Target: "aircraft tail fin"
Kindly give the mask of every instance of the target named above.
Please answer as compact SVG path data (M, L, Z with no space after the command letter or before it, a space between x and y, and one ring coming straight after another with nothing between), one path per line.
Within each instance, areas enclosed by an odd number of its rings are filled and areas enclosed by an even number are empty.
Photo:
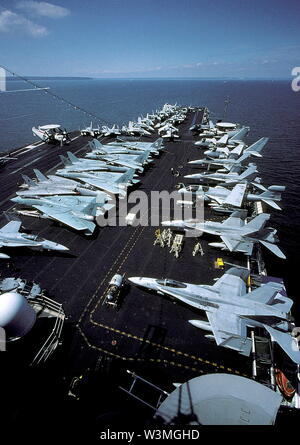
M142 163L141 164L145 162L148 156L148 152L144 151L146 152L140 154L136 159L136 162Z
M26 175L22 174L22 177L25 183L29 186L37 186L36 182L35 182L30 178Z
M38 169L34 169L34 172L36 176L39 181L46 181L48 180L46 176L39 170Z
M89 148L93 151L101 148L102 150L103 146L99 140L94 138L94 139L88 142L88 144Z
M246 224L245 229L245 233L249 234L251 233L250 230L254 232L262 231L264 229L265 223L269 220L271 215L267 213L261 213L255 217L250 221Z
M291 359L294 363L300 364L300 353L299 348L297 343L297 339L293 337L290 333L280 331L271 327L268 325L264 324L265 329L266 329L273 338L280 346Z
M159 138L155 141L154 141L151 147L157 149L158 149L162 148L163 142L163 138Z
M61 155L59 155L60 158L62 162L65 166L67 166L71 165L71 163L65 156Z
M281 193L276 193L272 191L268 190L264 191L260 196L261 198L276 199L281 199Z
M256 232L262 229L266 222L267 221L269 220L270 216L270 214L264 213L258 215L248 223L245 225L243 234L249 234L253 232Z
M68 157L71 162L71 163L75 163L78 162L79 158L76 157L73 153L68 151L67 153Z
M17 220L13 220L9 222L4 226L0 229L1 232L12 233L18 233L20 230L22 222Z
M123 174L116 182L118 183L125 184L133 179L134 173L135 175L135 170L131 168L132 169L128 169L128 171Z
M84 212L92 216L96 216L97 210L97 206L102 203L101 199L98 198L102 195L99 194L99 197L95 198L88 204L83 208Z
M280 206L273 201L280 201L281 199L281 195L280 191L277 192L272 190L272 185L271 188L269 188L258 196L264 202L272 207L276 209L281 210Z

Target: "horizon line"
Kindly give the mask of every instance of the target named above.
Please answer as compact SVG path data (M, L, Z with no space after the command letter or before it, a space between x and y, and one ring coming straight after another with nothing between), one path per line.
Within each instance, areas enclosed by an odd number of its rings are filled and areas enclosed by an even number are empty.
M186 76L168 76L156 77L158 76L151 77L133 76L135 77L130 76L118 77L115 76L111 77L102 77L86 76L64 75L54 75L50 76L42 75L21 75L27 78L44 79L67 79L65 78L73 79L84 79L107 80L136 80L167 80L171 79L192 80L218 80L222 81L231 80L249 81L254 80L268 80L272 81L283 80L291 80L291 77L225 77L227 76L222 77L202 76L204 77ZM13 76L7 76L7 80L22 80L17 77Z

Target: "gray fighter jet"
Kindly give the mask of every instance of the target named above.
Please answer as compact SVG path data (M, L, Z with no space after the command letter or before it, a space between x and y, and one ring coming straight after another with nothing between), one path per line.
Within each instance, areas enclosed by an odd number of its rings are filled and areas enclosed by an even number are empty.
M19 210L18 213L28 216L32 216L52 219L79 231L83 231L87 235L92 235L96 226L94 222L97 215L103 215L107 211L114 207L114 204L107 203L107 194L103 193L102 196L98 195L97 199L92 197L82 196L56 196L35 198L19 197L12 198L11 201L22 205L26 207L33 207L36 211L24 210Z
M259 194L251 193L247 193L247 183L241 183L243 184L238 184L231 190L221 186L210 187L198 185L178 188L178 193L194 193L197 199L204 199L204 201L212 201L211 207L220 209L222 207L226 208L241 207L244 201L248 201L253 202L262 201L277 210L282 210L276 202L277 201L281 201L281 192L285 191L285 186L281 186L273 185L267 188L260 184L253 183L253 186L258 188L263 192ZM185 204L184 200L179 203Z
M102 126L102 128L101 133L105 136L116 136L121 134L121 132L119 128L115 123L112 127L104 126Z
M142 163L151 161L150 159L146 159L150 156L150 152L145 150L139 150L125 147L121 146L115 146L106 144L102 144L99 140L95 139L87 143L92 152L88 152L85 156L85 158L98 160L101 156L106 155L124 154L136 156L140 156L139 160L140 159Z
M11 221L4 226L0 230L0 248L5 247L26 247L40 249L60 251L65 251L70 249L62 245L48 240L35 235L28 234L20 232L21 225L21 221ZM7 254L0 253L0 258L9 258Z
M113 165L108 163L104 161L97 160L93 160L82 158L78 158L70 152L68 152L68 158L62 155L59 156L66 169L73 171L77 171L81 172L86 171L103 171L126 172L128 169L128 167L117 165Z
M203 159L191 161L188 163L195 166L200 165L219 166L223 166L229 170L232 165L240 164L250 156L262 157L261 152L267 143L269 138L264 137L259 140L247 148L244 149L245 145L240 144L234 149L230 151L227 149L222 149L222 151L208 151L204 152L208 157L214 159ZM216 153L220 154L217 158Z
M90 170L94 168L94 170L100 169L101 172L103 165L103 163L107 170L108 165L130 169L138 170L139 172L143 172L143 168L141 164L134 161L130 159L130 156L120 155L107 155L102 157L102 160L94 160L78 158L71 152L67 152L69 160L72 164L76 166L78 164L84 167L87 166Z
M57 174L66 178L71 178L76 180L81 181L85 184L104 191L104 192L115 195L120 195L121 197L125 197L127 192L127 187L134 181L134 183L139 182L133 179L134 173L135 173L133 169L129 169L126 173L114 173L104 172L100 173L92 172L71 172L65 169L57 171ZM89 193L81 193L86 195Z
M24 182L22 189L16 192L18 196L29 197L61 195L77 195L81 194L81 190L80 186L85 187L76 181L64 178L59 177L54 175L50 175L47 177L37 169L34 170L37 180L33 180L26 175L22 175ZM84 189L84 194L87 195L89 191L91 196L95 195L92 190Z
M231 268L212 285L199 285L176 281L171 279L160 279L140 277L129 277L129 281L138 286L170 296L194 308L205 311L208 321L196 320L188 320L192 325L206 331L212 332L217 345L232 349L244 355L249 355L251 350L251 340L247 336L247 327L256 327L265 328L273 338L293 361L300 365L300 353L296 339L291 334L290 312L293 301L286 296L284 285L269 277L267 283L247 293L246 283L249 273L246 269L238 268Z
M139 162L139 158L138 156L134 156L127 154L109 154L105 155L95 156L96 160L103 161L109 165L113 165L120 166L128 168L133 169L141 173L144 171L142 159L141 160L142 162Z
M242 217L246 215L247 211L241 210L233 212L231 216L221 222L211 221L201 222L192 219L186 220L163 221L162 224L164 226L183 229L189 236L201 236L203 232L221 237L222 242L214 242L208 244L214 247L235 252L241 252L247 255L251 255L255 243L260 243L266 247L277 256L283 259L287 258L275 243L278 241L276 234L277 230L269 227L263 228L271 215L264 213L260 214L247 223Z
M132 161L140 166L146 164L153 161L150 157L150 153L147 151L143 151L131 150L130 148L109 146L107 145L105 146L101 144L94 138L96 148L91 151L85 155L85 159L91 159L103 161L107 160L106 156L110 157L112 156L116 156L128 161L132 162ZM100 144L100 146L97 145Z
M93 128L93 125L91 121L90 125L80 130L81 135L84 136L90 136L95 137L99 136L102 132L100 129L99 124L97 128Z
M224 183L230 185L234 185L238 183L241 183L255 180L258 175L257 165L251 163L245 170L240 166L233 166L228 173L218 172L212 173L206 172L197 174L185 175L184 178L191 179L195 179L200 180L204 182L213 182Z
M109 143L106 145L113 146L121 146L126 147L132 149L149 151L151 153L155 154L159 154L159 152L163 147L163 140L161 137L152 143L146 142L138 142L125 141L113 142Z

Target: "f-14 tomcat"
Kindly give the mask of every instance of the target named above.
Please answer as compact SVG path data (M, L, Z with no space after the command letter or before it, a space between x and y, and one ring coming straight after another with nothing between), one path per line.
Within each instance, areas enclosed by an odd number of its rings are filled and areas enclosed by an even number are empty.
M231 268L212 285L198 285L167 279L160 279L141 277L132 277L128 278L131 283L156 292L160 294L169 296L206 313L208 321L196 320L188 320L192 325L206 331L212 332L217 345L232 349L244 355L250 355L251 341L247 334L247 327L258 327L265 328L272 337L295 363L300 364L300 352L296 340L291 334L292 326L290 322L290 311L293 301L286 296L284 285L275 281L268 277L269 281L252 291L247 293L246 283L249 273L246 269L238 268Z
M11 221L0 229L0 247L7 247L11 248L16 247L25 247L41 249L60 251L65 251L70 249L62 245L48 240L35 235L28 234L20 232L21 225L21 221ZM0 253L0 258L9 258L7 254Z
M10 200L27 208L32 207L37 210L19 210L18 213L28 216L32 216L51 219L59 222L81 232L82 230L85 235L92 235L96 227L95 220L98 215L103 215L115 205L108 203L107 194L103 193L101 196L99 192L97 199L89 196L61 196L39 197L22 197L18 196Z
M159 154L159 151L164 148L163 144L163 140L162 138L158 138L157 140L151 143L150 142L128 141L124 141L114 142L106 144L106 145L111 146L115 146L119 147L121 146L126 147L132 149L147 151L148 151L153 154Z

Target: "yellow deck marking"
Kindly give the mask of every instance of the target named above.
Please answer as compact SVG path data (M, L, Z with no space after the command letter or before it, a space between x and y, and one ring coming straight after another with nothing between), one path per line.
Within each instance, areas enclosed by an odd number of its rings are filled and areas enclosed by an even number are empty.
M78 321L77 327L85 340L88 346L115 357L123 360L136 361L145 361L145 359L123 356L104 349L98 346L91 344L85 335L80 326L83 319L93 301L97 296L99 290L111 274L114 268L118 267L114 270L118 273L130 255L132 251L146 227L146 226L141 228L137 226L127 241L120 254L113 263L100 283L84 309ZM98 299L94 307L89 314L89 320L91 324L135 340L146 343L152 346L163 349L167 351L172 352L187 358L195 360L199 362L207 364L214 367L224 369L230 372L248 377L248 375L240 373L240 372L208 360L175 349L167 346L158 344L133 334L123 331L93 320L93 316L103 299L108 286L107 285L101 296ZM152 358L146 360L154 361L158 363L163 363L194 370L197 372L204 372L204 371L176 362L170 361L163 359L150 359ZM116 264L121 261L118 266Z

